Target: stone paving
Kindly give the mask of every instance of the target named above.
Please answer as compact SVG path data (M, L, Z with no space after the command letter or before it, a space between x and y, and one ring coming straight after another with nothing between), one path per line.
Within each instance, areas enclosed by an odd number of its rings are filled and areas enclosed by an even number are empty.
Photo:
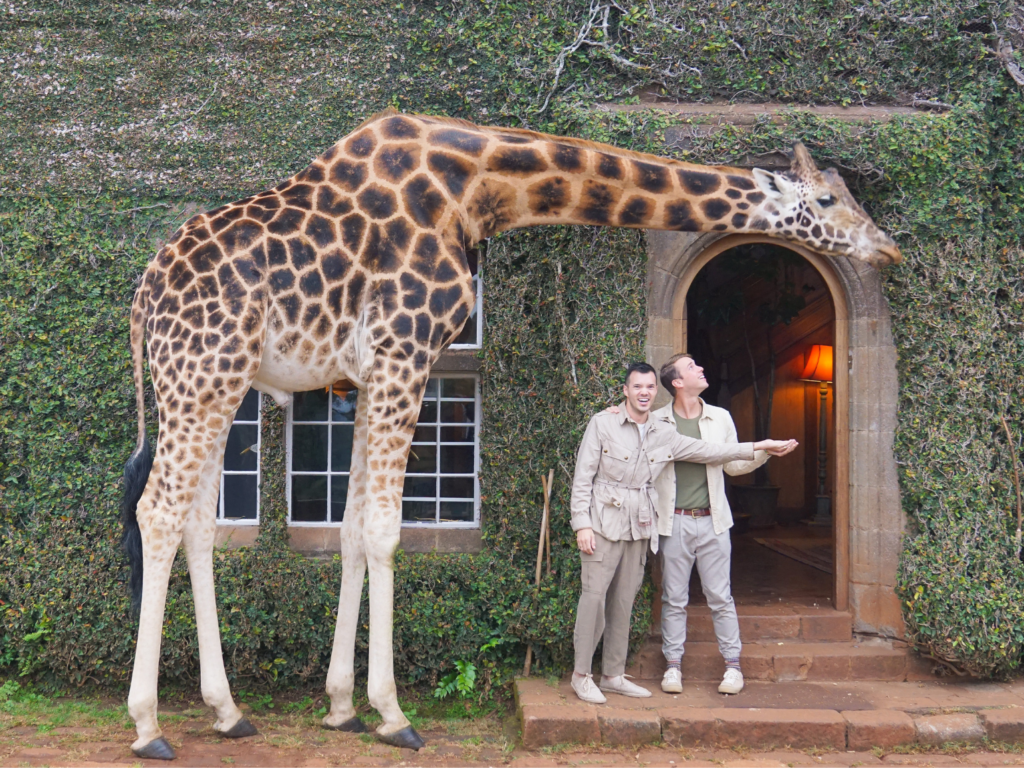
M596 744L619 747L658 744L689 748L726 747L746 749L820 749L840 752L955 743L1024 742L1024 681L1005 683L916 681L906 682L750 682L738 696L721 696L713 683L687 683L683 694L664 694L656 681L642 681L654 696L639 700L611 694L606 705L588 705L578 700L567 681L517 680L516 699L524 747L535 749L565 744Z

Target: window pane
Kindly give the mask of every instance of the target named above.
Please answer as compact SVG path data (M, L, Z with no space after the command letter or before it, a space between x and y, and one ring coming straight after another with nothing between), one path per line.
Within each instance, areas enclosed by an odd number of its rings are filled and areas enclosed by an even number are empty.
M224 496L224 519L236 519L255 520L257 516L257 475L223 475Z
M243 399L243 401L235 415L234 421L257 421L259 414L259 394L257 390L250 388Z
M292 520L302 522L325 522L327 515L327 476L312 476L292 475Z
M440 483L440 493L441 497L449 497L474 499L474 479L470 477L461 478L442 477Z
M345 397L334 395L331 402L332 418L334 422L354 422L356 403L358 394L358 390L354 390L347 393Z
M422 404L418 420L419 423L437 423L437 401L424 401Z
M413 442L436 442L436 427L430 426L420 426L415 429L413 438Z
M474 518L473 503L441 501L440 506L440 520L447 521L472 522Z
M436 498L436 479L434 476L428 477L415 477L406 475L403 491L403 497L417 497Z
M348 489L349 476L332 476L331 481L331 522L338 523L343 521Z
M349 472L351 464L354 426L350 425L332 426L331 467L331 472Z
M256 471L258 467L257 443L258 439L258 425L243 425L235 424L230 428L224 458L224 469L231 471Z
M437 449L435 445L431 444L415 444L411 446L406 469L407 472L418 473L437 472Z
M442 397L447 398L462 398L475 399L475 380L468 378L450 378L442 380Z
M402 509L402 513L403 520L410 521L425 521L434 522L436 519L436 509L435 502L431 501L403 501Z
M438 380L435 378L429 378L424 393L424 399L436 398L438 390Z
M440 427L440 438L442 442L474 442L475 431L473 427Z
M452 446L442 445L440 453L440 471L444 473L469 474L474 473L474 446Z
M327 471L328 426L324 425L293 425L292 466L293 471Z
M442 402L440 413L442 423L473 423L475 418L475 403L471 402Z
M293 403L293 421L297 422L310 421L328 421L328 393L324 388L307 392L295 393Z

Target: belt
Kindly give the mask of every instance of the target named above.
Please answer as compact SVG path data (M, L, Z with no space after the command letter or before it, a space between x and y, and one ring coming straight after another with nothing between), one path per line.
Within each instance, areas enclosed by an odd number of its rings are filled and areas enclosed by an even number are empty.
M674 510L674 514L680 514L693 517L704 517L712 515L711 509L707 508L693 509L686 509L676 508Z

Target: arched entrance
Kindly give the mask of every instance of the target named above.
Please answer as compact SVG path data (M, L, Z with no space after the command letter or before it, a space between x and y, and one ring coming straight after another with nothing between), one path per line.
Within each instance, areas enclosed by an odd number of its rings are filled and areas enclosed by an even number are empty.
M787 243L820 274L834 307L834 466L832 504L834 552L832 602L835 609L852 613L853 630L902 637L900 606L893 589L904 522L891 443L896 421L897 387L889 314L877 272L869 266L842 258L828 259ZM688 349L686 297L700 270L714 258L734 247L759 242L778 243L758 235L718 235L648 231L649 273L649 327L647 343L649 361L657 367L674 353Z
M767 607L782 603L832 607L840 590L836 585L835 508L836 467L834 366L817 366L805 376L805 363L824 356L829 361L834 359L836 315L831 292L818 270L802 255L776 242L736 243L704 263L690 283L685 300L684 347L704 369L708 384L703 400L731 412L741 442L782 436L798 438L801 446L786 458L773 459L752 473L726 479L735 525L732 530L732 593L737 605ZM825 379L825 409L821 408L820 386L803 380L811 376ZM695 605L701 603L696 575L691 593ZM825 427L824 440L818 427Z

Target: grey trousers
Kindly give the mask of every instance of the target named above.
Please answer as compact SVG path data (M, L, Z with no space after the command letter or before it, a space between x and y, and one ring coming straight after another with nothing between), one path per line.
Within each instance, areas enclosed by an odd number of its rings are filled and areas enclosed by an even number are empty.
M591 673L595 648L603 636L602 672L605 676L612 677L624 674L627 655L631 614L634 600L642 581L650 541L646 539L632 541L611 541L595 533L595 551L590 556L581 552L582 570L582 592L578 606L574 635L575 661L574 670L579 674Z
M728 530L716 536L711 516L695 518L687 515L674 515L672 536L660 536L663 570L662 621L663 653L667 661L680 660L684 652L689 585L692 568L696 562L704 593L711 611L720 652L725 659L739 659L742 648L737 615L731 592L731 542Z

